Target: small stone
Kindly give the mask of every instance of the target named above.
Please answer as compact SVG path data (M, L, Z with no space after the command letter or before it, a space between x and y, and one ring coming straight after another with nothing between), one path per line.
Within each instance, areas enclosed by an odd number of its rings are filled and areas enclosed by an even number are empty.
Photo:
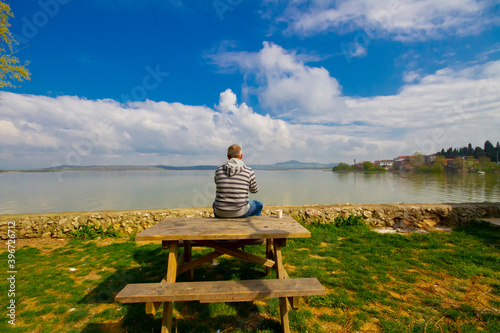
M437 222L435 220L431 219L424 219L422 223L424 226L425 227L429 227L431 228L437 225Z
M395 229L404 230L408 230L410 229L410 225L408 221L402 220L399 221L393 224L392 228Z

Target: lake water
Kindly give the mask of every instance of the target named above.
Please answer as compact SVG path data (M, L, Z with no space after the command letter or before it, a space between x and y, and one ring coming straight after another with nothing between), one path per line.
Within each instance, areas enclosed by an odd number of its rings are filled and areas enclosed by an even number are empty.
M133 171L131 172L68 172L46 173L0 173L0 214L10 214L77 211L151 209L211 206L214 197L215 187L213 180L214 171ZM479 175L475 174L413 174L388 172L384 173L335 173L330 171L310 170L295 170L273 171L255 170L260 190L258 194L251 195L251 199L259 200L266 204L286 205L315 204L341 204L345 203L360 204L391 203L397 202L420 203L500 202L500 174Z

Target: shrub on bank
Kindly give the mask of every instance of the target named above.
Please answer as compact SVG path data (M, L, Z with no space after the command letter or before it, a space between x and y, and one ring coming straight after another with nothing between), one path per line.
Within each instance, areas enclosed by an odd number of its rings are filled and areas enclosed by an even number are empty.
M340 171L351 170L352 168L349 164L345 163L342 162L332 168L332 171Z
M339 163L338 165L333 167L331 171L355 171L360 170L355 166L351 166L346 163ZM377 166L370 162L365 162L362 170L365 171L371 172L373 171L384 172L388 171L385 168Z
M68 232L69 237L75 239L87 240L91 240L101 238L119 238L123 236L110 225L107 229L103 229L102 225L98 227L98 228L92 225L81 225L78 229Z
M478 167L478 171L480 169L485 172L487 173L491 173L495 172L500 171L500 165L494 162L486 162L488 163L484 163L482 166Z
M365 219L361 216L356 216L352 213L351 215L347 217L341 216L337 216L333 222L331 223L337 227L350 227L365 226L367 225Z
M444 166L439 163L435 163L431 166L422 166L418 167L417 172L424 173L444 173Z

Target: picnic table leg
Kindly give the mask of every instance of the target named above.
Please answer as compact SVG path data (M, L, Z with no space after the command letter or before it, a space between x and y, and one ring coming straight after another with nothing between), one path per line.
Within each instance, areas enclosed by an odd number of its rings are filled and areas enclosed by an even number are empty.
M167 283L171 283L175 282L177 274L177 267L178 245L178 241L173 241L169 243L169 249L167 271L165 281ZM173 302L165 302L164 305L162 325L161 333L172 333L173 306Z
M191 241L184 241L184 250L185 248L184 257L186 263L187 263L191 262L192 258L192 248ZM191 281L194 279L194 270L192 269L190 269L188 273L188 280Z
M275 261L272 249L273 245L273 240L271 239L266 239L266 259L274 260ZM270 267L266 267L266 276L270 276L271 274L271 269Z
M283 265L282 258L281 247L286 244L286 240L282 239L274 239L273 241L274 249L274 253L276 265L276 273L278 279L286 279L286 273ZM282 328L282 333L290 333L288 314L288 303L286 297L280 297L279 299L280 309L280 313Z

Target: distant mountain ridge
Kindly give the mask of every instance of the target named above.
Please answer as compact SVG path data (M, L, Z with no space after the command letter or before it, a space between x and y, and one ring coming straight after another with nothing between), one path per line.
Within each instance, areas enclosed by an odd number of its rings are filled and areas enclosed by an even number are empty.
M103 171L153 171L170 170L174 171L189 170L215 170L218 165L205 165L183 166L156 165L154 166L128 165L119 165L101 166L97 165L93 166L79 166L61 165L63 166L26 170L22 170L25 172L75 172L79 171L82 172L86 171L88 172L95 171L93 172ZM297 169L330 169L339 163L321 164L323 163L307 163L294 160L282 162L273 164L249 165L252 168L256 170L274 170Z
M248 165L256 170L270 170L291 169L330 169L334 166L338 165L338 163L323 164L321 163L312 163L302 162L295 160L289 160L289 161L274 163L276 164L264 165Z

